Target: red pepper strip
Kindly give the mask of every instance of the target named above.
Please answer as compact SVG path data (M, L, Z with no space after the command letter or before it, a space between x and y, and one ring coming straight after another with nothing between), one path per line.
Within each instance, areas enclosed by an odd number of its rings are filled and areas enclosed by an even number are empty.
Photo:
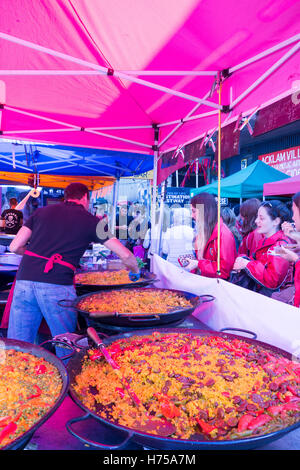
M261 385L259 381L256 381L252 389L255 393L259 390Z
M97 351L93 352L91 356L89 356L89 359L93 361L94 361L102 357L103 357L101 351L95 350Z
M298 397L298 393L296 388L294 386L288 385L287 388L291 393L297 397Z
M181 349L180 348L179 353L189 353L191 348L190 349L190 345L186 344L184 345L183 345Z
M38 397L42 394L42 390L37 386L39 385L34 384L34 388L36 389L37 393L29 396L28 395L27 399L30 399Z
M211 425L202 420L201 420L197 417L196 416L196 420L199 426L204 434L209 434L211 432L215 429L216 429L216 426Z
M284 399L285 402L288 403L292 402L296 402L300 401L300 397L299 399L298 397L293 395L294 394L288 394L290 395L286 395Z
M124 389L116 387L115 390L117 392L118 392L122 399L125 395L125 393Z
M279 405L272 406L268 408L267 407L267 412L268 412L275 416L284 411L298 411L299 409L300 404L295 402L290 402L292 403L287 403Z
M257 429L257 428L262 426L268 422L272 420L272 417L266 414L262 414L253 419L252 420L248 425L247 429L252 430Z
M283 394L284 393L278 392L277 391L276 396L279 400L279 401L284 402L285 400L285 398Z
M6 416L1 418L0 419L0 427L4 427L8 424L9 424L10 421L12 421L12 416Z
M36 375L38 375L43 374L47 372L47 369L45 365L41 364L35 367L35 371Z
M3 429L0 434L0 443L8 436L16 431L17 427L17 425L12 421L4 428Z
M180 416L180 411L173 403L168 401L164 401L163 403L162 401L160 408L161 412L164 416L165 417L169 419L172 419L177 416Z
M248 428L249 423L253 420L253 416L249 414L245 414L240 418L237 429L238 429L238 432L242 432L247 430Z

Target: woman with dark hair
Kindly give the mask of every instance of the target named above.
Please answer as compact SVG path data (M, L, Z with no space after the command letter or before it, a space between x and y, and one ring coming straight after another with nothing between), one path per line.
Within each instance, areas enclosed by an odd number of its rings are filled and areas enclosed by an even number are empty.
M236 245L236 246L237 251L242 240L242 237L237 227L236 226L236 217L234 212L231 208L227 207L223 207L221 210L221 216L224 223L225 223L232 233L234 237Z
M260 240L264 236L257 230L256 223L257 214L261 203L257 198L251 198L242 203L240 207L240 216L242 220L241 234L243 238L238 250L238 255L243 256L243 255L250 256L255 250Z
M300 238L300 191L293 196L292 201L292 208L294 225L288 222L284 222L282 225L282 229L285 235L296 242L296 245L292 246L292 249L282 246L274 250L274 255L280 256L282 258L291 263L295 263L294 276L295 293L293 302L294 306L299 307L300 305Z
M233 235L221 218L220 223L220 273L217 272L218 246L218 231L217 204L213 195L204 192L195 196L191 199L192 211L192 217L196 223L196 234L194 244L197 260L191 260L185 268L189 271L197 270L198 274L208 277L220 277L224 279L228 279L234 263L237 252L236 251L235 240Z
M261 203L256 219L257 231L264 236L259 242L255 251L249 257L243 256L239 256L234 263L234 270L239 271L243 270L248 278L253 281L253 286L249 282L249 286L243 285L251 289L269 296L276 290L283 286L291 280L292 271L291 265L288 261L273 255L273 252L276 247L290 243L289 238L285 235L281 229L283 222L291 220L291 213L283 203L276 200Z

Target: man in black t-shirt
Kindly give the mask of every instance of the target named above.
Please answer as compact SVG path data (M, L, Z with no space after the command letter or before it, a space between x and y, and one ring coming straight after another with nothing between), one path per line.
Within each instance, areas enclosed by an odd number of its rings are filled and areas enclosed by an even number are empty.
M18 203L16 198L12 198L9 200L10 208L3 211L1 215L1 219L5 221L4 230L5 234L17 234L23 223L23 213L20 211L15 209Z
M48 206L36 210L20 230L10 246L10 251L23 255L16 278L13 298L10 313L7 337L34 343L43 316L49 326L52 336L75 331L77 323L77 315L75 309L62 307L57 304L61 299L76 300L76 293L73 282L74 272L78 265L81 257L91 242L102 243L110 250L117 254L135 278L139 272L137 262L133 254L125 247L109 232L106 219L101 220L88 212L89 202L89 193L88 188L80 183L72 183L65 189L65 199L63 203Z

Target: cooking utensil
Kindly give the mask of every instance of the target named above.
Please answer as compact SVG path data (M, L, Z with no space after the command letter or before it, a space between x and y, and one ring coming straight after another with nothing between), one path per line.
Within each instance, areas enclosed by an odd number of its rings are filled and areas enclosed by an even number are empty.
M59 396L56 402L42 418L38 421L27 431L18 438L6 446L1 448L1 450L15 450L24 448L38 428L53 414L63 401L67 393L69 384L69 377L65 367L61 360L56 357L56 356L40 346L25 342L6 338L1 338L1 347L0 352L3 348L5 350L12 349L23 352L28 353L40 358L43 358L57 368L60 374L62 381L62 388Z
M175 427L171 423L166 420L161 420L153 417L149 415L146 409L143 405L141 400L137 396L130 386L127 380L122 375L120 371L120 367L114 360L111 356L103 343L99 337L95 329L90 326L87 330L89 337L94 341L96 345L101 351L106 360L114 370L120 380L127 391L130 397L138 409L142 410L147 417L147 423L135 422L135 428L143 432L155 432L160 436L164 437L172 435L175 431Z
M83 442L102 448L110 448L107 444L103 444L99 442L89 441L80 435L73 427L77 423L82 423L92 417L102 422L105 426L109 425L112 431L117 430L126 433L127 431L127 436L118 448L120 449L130 439L150 449L175 450L195 450L199 449L203 450L238 449L236 450L257 448L282 437L300 426L300 421L277 431L262 435L246 437L240 439L207 441L200 433L189 439L177 439L169 437L156 436L150 432L145 432L137 430L120 425L117 421L110 417L104 418L100 416L85 405L77 395L74 387L76 383L76 376L81 373L82 366L86 358L86 352L82 350L74 355L70 360L67 366L70 379L70 387L69 392L71 397L76 404L86 412L86 415L70 420L66 425L69 432ZM295 359L290 353L271 345L244 336L214 331L210 331L195 329L171 328L163 328L158 331L163 334L176 333L190 334L197 337L210 336L214 336L221 337L227 340L234 339L240 339L252 345L258 345L273 353L291 360ZM112 344L116 341L134 336L142 337L146 335L150 335L158 329L147 329L128 332L104 339L105 346Z

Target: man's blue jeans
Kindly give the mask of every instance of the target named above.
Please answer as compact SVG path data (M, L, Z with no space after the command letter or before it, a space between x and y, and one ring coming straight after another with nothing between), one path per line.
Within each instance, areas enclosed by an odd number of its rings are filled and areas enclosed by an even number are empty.
M58 301L64 299L72 300L76 299L76 292L73 285L57 285L46 283L21 280L16 281L10 313L7 337L13 339L34 343L42 320L44 318L50 330L53 337L59 334L75 331L77 323L77 314L75 309L63 307L58 305Z

